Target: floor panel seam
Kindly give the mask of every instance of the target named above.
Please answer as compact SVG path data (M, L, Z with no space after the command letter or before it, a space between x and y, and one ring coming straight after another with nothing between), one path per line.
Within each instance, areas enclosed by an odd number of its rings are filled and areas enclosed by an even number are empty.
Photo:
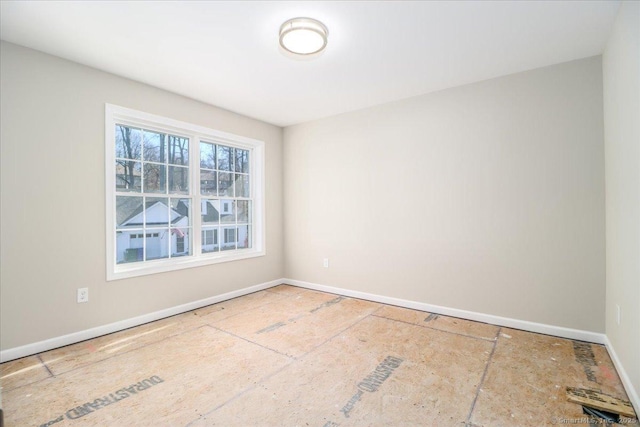
M494 342L497 338L490 339L492 338L486 338L463 334L444 330L429 326L425 325L418 324L396 319L390 318L384 316L376 315L372 316L388 320L407 324L419 327L433 330L441 332L455 335L473 339L480 340L488 342Z
M277 301L272 301L257 305L237 312L225 317L212 321L211 322L205 319L205 317L211 314L218 312L223 310L219 310L215 312L209 313L207 315L199 316L206 325L212 325L218 322L221 322L230 318L244 314L248 312L262 308L274 303L279 302L279 300L275 300ZM280 295L282 301L290 296L279 294L274 292L270 292L275 295ZM212 305L221 304L221 303L212 304Z
M298 294L288 295L276 292L270 292L271 294L281 296L280 300L272 301L249 308L219 319L210 322L205 320L206 315L201 317L206 325L213 326L217 323L222 322L231 318L234 317L240 316L244 314L261 308L266 307L272 304L278 303L284 300L289 299L297 295ZM265 293L269 290L264 290Z
M300 356L299 355L299 359L301 359L322 346L326 344L338 336L342 334L367 318L372 317L374 313L382 309L383 305L382 304L372 312L363 317L347 327L329 338Z
M376 308L373 312L368 314L326 340L302 355L298 357L294 357L285 355L291 359L291 362L285 365L279 369L258 381L256 384L243 390L228 400L222 403L211 410L201 415L196 419L188 423L185 427L193 426L191 425L204 417L213 413L224 406L228 404L262 384L267 380L276 375L295 362L300 360L315 350L324 345L336 337L340 335L365 319L372 316L372 315L383 307L381 303L380 307ZM253 342L242 337L221 329L211 326L211 327L220 331L236 337L248 342L283 355L284 354L277 351Z
M112 355L103 359L88 363L84 365L78 366L71 369L54 374L52 373L54 377L67 374L76 370L85 368L92 365L104 362L113 358L122 356L130 353L167 340L186 333L191 332L198 329L209 326L211 326L205 323L192 328L190 328L185 330L158 340L142 345L139 347L131 349L121 353ZM35 355L39 357L43 354L48 352L44 352L39 354ZM65 346L60 348L67 347Z
M288 355L279 351L261 344L255 342L241 336L215 326L211 325L204 325L221 332L240 339L244 341L258 346L265 349L286 357L293 360L298 359L294 356Z
M55 376L51 370L46 363L45 363L40 354L39 355L38 353L37 358L41 363L47 371L49 373L50 377L55 377Z
M501 326L497 331L496 335L491 352L487 360L483 374L479 382L477 389L476 394L472 403L467 420L467 424L471 423L471 418L477 402L480 392L488 371L491 362L497 346L498 341L502 328Z
M295 362L297 359L291 358L290 362L286 364L280 368L257 381L254 385L246 388L224 402L218 405L209 411L200 415L199 417L191 421L184 426L187 427L192 426L196 422L201 419L211 414L230 403L239 398L245 394L255 389L260 385L261 385L272 377L284 370Z
M216 305L223 304L227 302L242 298L248 295L256 294L260 292L268 292L274 295L279 295L283 299L288 298L290 295L284 295L277 292L271 292L267 289L264 290L251 293L253 294L248 294L222 301L212 304L206 305L202 307L187 311L184 313L189 313L189 311L197 312L199 310ZM263 307L278 301L277 299L276 301L258 302L258 305L253 306L243 310L237 312L221 319L216 320L216 322L220 320L228 319L230 317L236 316L258 308ZM223 310L218 310L201 316L197 314L197 316L204 320L204 318L211 314L216 313Z

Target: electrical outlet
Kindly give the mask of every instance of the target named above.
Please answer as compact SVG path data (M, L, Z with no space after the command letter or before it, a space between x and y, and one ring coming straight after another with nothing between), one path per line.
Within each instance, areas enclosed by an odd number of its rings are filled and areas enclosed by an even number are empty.
M616 305L616 319L617 325L620 325L621 321L621 309L619 305Z
M88 302L89 298L89 293L88 288L78 288L77 291L77 303L83 303Z
M329 268L329 260L328 258L324 258L323 261L323 267L325 268Z

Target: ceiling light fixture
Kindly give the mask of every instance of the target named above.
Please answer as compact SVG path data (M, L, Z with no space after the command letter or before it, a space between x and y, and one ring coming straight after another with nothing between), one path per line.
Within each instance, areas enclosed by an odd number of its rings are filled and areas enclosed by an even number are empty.
M295 18L287 21L280 26L280 34L279 41L281 46L286 50L292 53L300 55L311 55L322 51L327 45L328 30L326 26L317 20L310 18Z

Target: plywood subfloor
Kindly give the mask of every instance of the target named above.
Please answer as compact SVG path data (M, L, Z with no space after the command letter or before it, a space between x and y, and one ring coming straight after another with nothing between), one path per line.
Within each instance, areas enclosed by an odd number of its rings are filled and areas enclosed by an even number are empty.
M567 424L588 425L580 406L566 401L566 386L592 389L626 400L625 392L604 347L345 297L284 285L102 337L0 365L0 381L6 426L427 426L537 426Z

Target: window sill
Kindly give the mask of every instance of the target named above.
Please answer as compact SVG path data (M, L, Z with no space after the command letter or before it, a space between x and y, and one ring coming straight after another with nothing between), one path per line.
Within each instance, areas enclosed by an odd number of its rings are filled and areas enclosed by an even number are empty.
M189 256L169 259L165 259L132 264L122 264L115 266L114 271L107 271L107 281L111 281L142 276L203 266L235 261L259 257L266 255L266 250L249 249L245 250L236 250L229 254L215 253L203 254L199 257Z

